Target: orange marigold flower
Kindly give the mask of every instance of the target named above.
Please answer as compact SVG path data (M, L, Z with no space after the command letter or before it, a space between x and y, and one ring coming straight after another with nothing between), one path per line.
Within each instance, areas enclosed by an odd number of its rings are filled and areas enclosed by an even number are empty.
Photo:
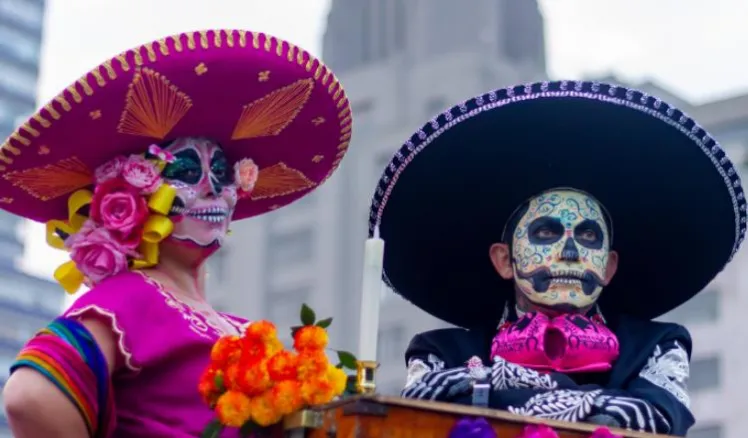
M211 350L211 361L213 365L220 368L225 366L229 363L238 359L241 352L240 349L240 338L237 336L223 336L214 344Z
M285 349L283 344L279 339L275 338L266 342L266 352L268 357L272 356L281 351Z
M232 390L238 390L239 388L240 375L242 371L242 366L238 363L232 363L226 367L224 374L224 385L227 389Z
M326 378L332 383L334 395L341 395L345 391L347 384L348 376L343 370L336 367L332 365L328 365Z
M223 392L224 388L217 385L217 383L221 383L223 379L223 372L212 367L208 367L200 377L198 385L198 390L205 403L211 406L215 403L219 395Z
M240 371L237 377L237 387L243 392L251 396L257 395L265 391L271 387L272 383L269 376L266 363L264 362L259 362L240 369Z
M272 404L281 415L287 415L300 409L304 403L301 394L301 385L299 382L291 380L284 380L276 383L270 391Z
M306 380L321 376L326 372L328 364L329 363L327 357L323 351L310 350L308 351L302 351L298 356L298 368L297 372L299 380Z
M304 380L301 384L301 395L303 400L309 405L318 405L330 402L335 397L334 384L325 376L320 376L308 380Z
M305 326L297 330L294 336L294 347L298 352L309 350L322 350L328 345L328 336L327 332L324 328L315 326Z
M221 423L230 427L240 427L249 420L252 413L250 399L242 393L237 391L228 391L219 397L215 409L216 415Z
M277 330L274 324L268 321L262 320L259 321L251 322L247 327L245 331L245 338L259 340L266 342L277 338Z
M297 375L298 360L297 355L289 351L279 351L268 360L267 365L270 377L273 381L292 380L296 379Z
M270 392L266 392L256 397L250 399L250 403L251 419L258 425L263 427L272 425L281 420L282 415L273 405Z
M262 361L266 360L268 356L267 346L265 342L259 339L253 338L244 338L242 344L240 362L246 366Z

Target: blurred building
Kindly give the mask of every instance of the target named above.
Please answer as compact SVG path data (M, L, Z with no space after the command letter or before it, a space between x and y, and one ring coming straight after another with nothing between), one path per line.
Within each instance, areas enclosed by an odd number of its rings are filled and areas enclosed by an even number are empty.
M8 374L8 368L25 341L58 314L64 296L58 285L27 275L17 270L17 260L23 254L23 246L19 237L20 220L0 210L0 386L4 384ZM18 121L30 115L36 107L36 92L45 5L44 0L0 0L0 137L5 138L12 132ZM11 436L4 414L0 412L0 438Z
M354 113L353 144L338 173L314 194L276 212L232 225L233 233L221 259L212 260L213 302L252 317L265 317L285 327L297 323L300 304L307 301L320 315L335 316L331 333L336 347L355 350L358 338L359 293L370 198L385 166L394 152L417 126L453 104L491 88L546 78L543 20L535 0L470 0L470 6L451 0L332 0L322 56L342 80L351 101ZM443 324L388 292L382 301L379 359L382 363L379 374L380 391L397 394L404 383L404 350L413 333Z
M398 146L424 121L455 103L494 88L546 78L543 21L535 0L472 0L469 7L451 0L333 0L325 36L323 58L341 78L353 105L354 129L353 145L337 174L314 194L276 212L235 225L229 244L211 263L211 300L220 308L255 318L269 318L283 327L297 324L300 303L310 303L320 315L335 316L331 335L336 348L355 349L357 341L362 255L368 217L369 201L381 172ZM748 326L742 323L743 312L748 308L748 297L739 293L748 287L748 277L737 268L748 263L748 248L703 293L663 318L685 324L692 332L695 346L692 368L693 411L699 420L689 438L739 438L748 425L740 401L748 385L748 374L742 370L745 349L729 342L748 337ZM382 298L378 359L382 364L378 375L379 391L392 394L400 391L405 379L404 350L414 333L446 325L387 291ZM748 142L748 95L695 106L652 83L636 84L637 88L684 108L715 133L735 160L743 162ZM615 77L599 79L620 83Z

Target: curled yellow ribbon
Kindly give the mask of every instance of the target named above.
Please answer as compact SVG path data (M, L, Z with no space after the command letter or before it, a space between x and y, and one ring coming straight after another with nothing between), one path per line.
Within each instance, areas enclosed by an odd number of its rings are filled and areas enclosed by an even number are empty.
M72 193L68 199L68 222L74 229L79 230L88 218L88 217L80 212L91 203L93 195L91 191L82 189Z
M142 269L151 267L155 266L158 262L159 250L158 244L144 241L138 248L138 250L143 257L142 259L138 259L132 260L131 267L133 269Z
M55 270L54 275L55 280L61 285L68 294L74 294L84 282L84 276L78 269L72 260L61 265Z
M57 220L51 220L46 223L46 243L53 248L63 250L65 249L65 245L63 239L58 233L59 230L69 236L78 231L78 229L73 227L65 221Z
M150 215L145 224L143 229L142 236L143 241L156 244L160 242L168 236L173 230L173 222L165 216L157 214Z
M150 196L148 203L149 209L155 213L158 213L164 216L168 214L176 197L176 189L168 184L162 184L157 191Z

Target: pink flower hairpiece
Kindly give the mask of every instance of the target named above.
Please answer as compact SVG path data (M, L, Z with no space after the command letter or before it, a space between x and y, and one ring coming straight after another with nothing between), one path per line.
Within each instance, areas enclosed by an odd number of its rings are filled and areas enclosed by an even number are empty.
M235 177L235 182L237 186L239 197L242 198L247 197L253 190L258 179L259 173L258 167L253 160L245 158L235 163L234 167Z
M174 155L170 152L163 149L155 144L149 145L148 151L150 154L155 156L161 160L167 163L172 163L176 159Z

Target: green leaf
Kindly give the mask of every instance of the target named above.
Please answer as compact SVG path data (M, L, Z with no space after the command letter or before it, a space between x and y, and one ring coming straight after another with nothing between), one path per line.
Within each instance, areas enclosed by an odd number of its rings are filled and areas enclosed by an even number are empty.
M240 428L239 433L241 438L247 438L257 431L258 427L255 423L251 421L248 421Z
M214 383L218 392L223 392L225 391L224 382L223 376L220 374L216 374L214 378Z
M348 369L355 370L357 369L357 359L352 353L344 351L337 351L338 359L343 366Z
M303 303L300 314L301 321L303 325L314 325L316 321L316 315L314 311L310 307Z
M199 438L218 438L223 429L223 426L218 419L214 419L205 428Z
M331 317L318 321L316 324L316 326L326 329L330 326L333 320L333 318Z
M344 367L345 366L341 363L339 363L334 366L339 369L343 369Z

